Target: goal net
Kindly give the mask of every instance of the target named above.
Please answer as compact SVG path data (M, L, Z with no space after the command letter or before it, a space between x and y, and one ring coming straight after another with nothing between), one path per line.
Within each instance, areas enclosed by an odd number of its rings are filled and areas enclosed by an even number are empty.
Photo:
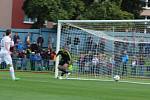
M65 47L67 47L72 57L72 67L70 71L71 73L70 78L81 79L97 80L98 79L112 79L115 75L119 75L121 78L126 80L129 79L137 79L146 78L150 77L150 24L150 20L59 20L58 22L57 45L57 52L61 49ZM58 68L58 64L59 60L58 58L56 62L55 77L57 77L59 72L57 68Z

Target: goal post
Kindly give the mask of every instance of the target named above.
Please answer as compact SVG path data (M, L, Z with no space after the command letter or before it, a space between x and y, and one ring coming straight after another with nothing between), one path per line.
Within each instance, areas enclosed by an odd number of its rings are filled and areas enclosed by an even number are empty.
M56 49L56 53L58 53L60 49L60 45L61 31L61 23L58 22L57 31L57 38ZM58 76L58 67L59 61L59 57L56 57L55 70L55 78L59 77Z
M56 52L58 52L61 48L68 47L70 54L71 52L72 59L73 64L72 62L73 69L72 67L70 78L81 79L93 79L91 80L100 79L113 79L111 78L115 75L119 75L122 79L128 79L137 77L141 78L150 76L150 62L149 64L150 58L150 28L149 30L150 24L150 20L60 20L58 21L57 34L57 41ZM58 68L59 58L56 59L55 74L55 78L59 75L58 72ZM146 31L148 33L145 33L145 29Z

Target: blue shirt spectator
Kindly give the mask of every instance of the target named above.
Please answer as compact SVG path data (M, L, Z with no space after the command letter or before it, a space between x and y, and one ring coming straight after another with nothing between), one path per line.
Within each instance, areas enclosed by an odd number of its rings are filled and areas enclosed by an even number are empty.
M41 53L37 53L35 56L35 60L37 61L41 61L42 59L41 55L39 54Z
M129 58L127 52L128 51L124 51L124 53L122 57L123 68L122 69L122 75L127 75L127 63Z
M32 52L30 55L30 60L32 61L36 61L36 57L35 52Z
M127 54L125 54L124 56L123 54L122 61L122 62L127 63L129 58Z
M24 50L24 46L23 46L22 42L19 42L17 46L17 50L20 52L22 52Z

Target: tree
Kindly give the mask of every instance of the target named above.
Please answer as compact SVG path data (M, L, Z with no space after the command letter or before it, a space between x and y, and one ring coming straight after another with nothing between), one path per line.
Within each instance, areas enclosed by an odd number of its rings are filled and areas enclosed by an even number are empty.
M122 10L125 11L126 11L133 14L135 19L137 19L141 18L140 13L142 9L142 2L139 0L122 0L121 7Z
M120 5L122 4L118 4L122 2L119 0L115 0L120 2L114 2L114 0L101 0L101 2L95 3L95 2L88 8L87 9L84 15L83 14L84 18L89 19L94 19L92 20L97 19L104 19L102 20L110 19L108 20L113 19L111 20L116 19L133 19L133 15L132 14L125 11L122 11L119 5Z
M26 15L31 18L37 18L37 23L36 21L35 25L37 28L42 27L43 27L44 22L45 20L57 22L58 19L77 19L84 10L84 3L80 0L25 0L23 7L23 9Z
M131 13L129 13L127 9L122 9L125 8L122 4L124 0L25 0L23 7L23 9L26 15L31 18L37 18L37 22L34 24L36 28L44 27L43 26L45 20L56 22L57 22L58 18L59 20L61 19L65 20L66 19L103 19L133 19L134 17L135 16Z

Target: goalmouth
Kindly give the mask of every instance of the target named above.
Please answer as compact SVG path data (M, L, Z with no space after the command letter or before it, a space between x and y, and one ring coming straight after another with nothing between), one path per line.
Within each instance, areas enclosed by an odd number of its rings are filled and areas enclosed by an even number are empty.
M150 24L150 20L60 20L58 21L57 34L57 41L56 52L65 47L67 47L72 57L72 62L73 67L71 71L70 69L71 74L69 77L73 79L79 79L100 80L112 80L112 79L115 75L119 75L120 76L122 80L133 80L149 79L150 75L150 28L149 30ZM58 68L59 58L58 56L56 60L55 73L55 77L56 79L59 73Z

